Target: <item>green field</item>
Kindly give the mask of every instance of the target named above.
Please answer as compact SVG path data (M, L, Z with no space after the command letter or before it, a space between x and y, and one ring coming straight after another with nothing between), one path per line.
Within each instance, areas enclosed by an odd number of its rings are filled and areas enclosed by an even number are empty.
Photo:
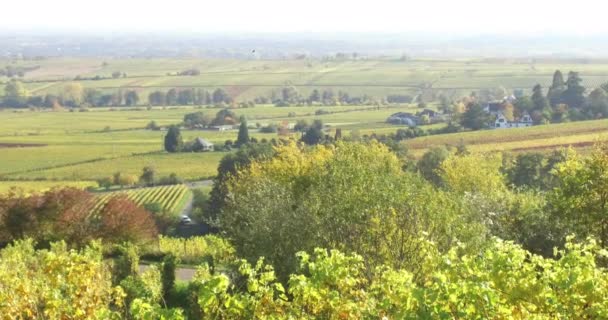
M26 193L32 193L43 192L56 187L72 187L82 189L89 187L97 187L97 183L93 181L0 181L0 195L4 194L14 188L17 191L22 191Z
M444 60L419 59L404 61L393 59L383 59L348 61L300 60L230 60L180 58L170 59L113 59L91 58L54 58L38 61L16 61L0 60L0 63L29 66L41 66L36 71L26 73L24 80L29 81L27 86L33 94L59 93L67 82L77 76L86 77L111 77L112 72L119 71L126 73L126 78L78 81L86 88L95 88L106 91L130 88L138 90L143 97L153 90L177 87L192 87L212 89L220 87L225 88L236 100L246 100L269 95L285 85L293 85L303 94L307 94L314 88L330 88L348 92L352 95L368 95L378 98L391 94L406 94L415 95L421 92L421 88L432 88L433 92L449 95L460 95L484 88L531 89L537 82L547 87L556 68L565 71L574 70L580 72L586 87L596 87L608 80L608 64L604 62L583 61L576 63L569 61L534 61L527 59L466 59ZM202 72L199 76L175 76L177 72L196 67Z
M18 61L9 63L28 65L40 65L39 69L26 74L23 80L33 94L57 93L74 77L110 76L113 71L126 72L127 78L80 81L84 87L110 91L129 88L139 90L143 98L151 90L179 87L224 88L238 101L272 93L286 85L294 85L303 95L315 88L328 88L347 91L353 96L367 94L381 98L388 94L431 95L445 94L456 99L475 90L503 87L508 90L517 88L530 89L535 83L548 84L555 69L579 71L585 85L591 88L608 80L608 63L544 63L521 60L414 60L410 61L384 60L337 61L303 60L268 61L175 59L94 59L55 58L38 61ZM163 132L143 129L152 120L163 126L180 122L187 113L202 111L212 117L221 109L202 106L155 107L141 107L92 108L87 112L19 110L0 110L0 178L7 180L23 180L43 179L65 181L91 181L120 172L139 176L144 166L154 166L159 177L174 173L186 180L206 179L215 175L219 161L227 152L166 154L163 150ZM525 129L493 130L421 137L406 142L412 154L419 156L432 146L465 144L474 151L515 150L544 150L570 145L584 147L604 138L608 127L608 119L533 127ZM249 119L250 136L260 139L280 138L276 133L261 133L254 127L272 124L293 124L297 121L320 119L328 126L327 133L332 135L335 128L341 128L345 137L355 130L362 134L390 134L403 127L385 123L387 116L400 111L417 112L416 105L376 106L315 106L279 107L264 105L232 110L239 116L244 115ZM237 129L222 132L203 130L182 130L184 142L200 136L222 146L227 140L236 140ZM178 72L190 68L200 68L201 76L175 76ZM315 116L319 108L332 113ZM23 146L7 148L5 144L19 144ZM436 107L436 102L430 101L430 108ZM425 127L437 128L442 124Z

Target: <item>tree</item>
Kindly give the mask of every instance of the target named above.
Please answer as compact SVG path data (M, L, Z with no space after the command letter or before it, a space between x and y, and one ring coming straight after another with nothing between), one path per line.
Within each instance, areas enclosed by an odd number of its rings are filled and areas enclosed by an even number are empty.
M209 116L204 113L199 111L199 112L190 113L185 115L184 118L184 126L185 126L189 128L202 127L206 127L210 125L212 121L212 120Z
M183 142L181 134L179 127L175 126L170 126L164 139L164 143L165 149L168 152L173 153L181 151L181 150L183 146Z
M140 182L147 186L153 186L155 181L155 171L154 167L148 166L147 166L143 168L142 176L141 174L140 178Z
M271 144L259 143L261 144L247 144L243 146L235 153L231 153L223 157L220 162L218 168L218 174L214 179L213 188L210 194L210 209L205 218L207 222L215 222L224 208L229 195L228 188L228 183L231 178L237 174L238 170L246 169L253 161L269 159L273 156L275 152Z
M552 84L548 92L547 97L551 105L551 107L561 103L562 94L566 89L564 80L563 75L560 70L556 70L553 76Z
M467 110L462 114L461 123L462 127L468 128L472 130L478 130L487 127L489 122L489 114L485 112L480 104L476 103L470 103Z
M125 96L125 102L127 106L134 106L138 104L139 100L139 94L134 90L130 90L129 92L128 90Z
M166 104L166 94L162 91L157 90L149 94L148 99L150 105L157 106L161 106Z
M177 103L178 94L176 89L174 88L173 88L169 90L166 95L166 101L167 105L177 105L178 101Z
M212 102L216 104L224 103L228 103L230 102L230 98L228 94L223 89L219 88L215 90L214 90L212 94Z
M61 96L65 104L74 107L80 106L83 101L84 95L84 89L80 83L68 83L63 89Z
M419 256L420 236L425 234L442 246L457 237L473 246L471 239L484 235L483 228L458 205L459 198L437 190L416 175L402 172L400 160L384 146L376 142L365 144L338 142L335 147L318 146L311 148L299 148L294 144L278 147L277 154L271 161L254 161L248 169L242 170L228 183L229 197L220 218L222 230L232 239L238 253L250 259L263 256L275 264L281 279L285 279L289 271L294 270L297 261L291 256L299 250L311 250L315 246L330 248L340 248L349 252L356 252L369 259L371 269L380 263L417 270L424 259ZM461 228L466 220L469 227Z
M299 97L299 93L295 87L293 86L286 86L288 87L283 87L281 90L281 99L283 102L290 103L296 103Z
M608 96L606 95L606 91L600 88L595 88L589 95L587 103L587 112L591 118L596 118L600 117L603 118L608 116Z
M29 96L29 92L28 91L25 87L22 82L14 79L12 79L6 84L5 89L5 95L10 98L23 98Z
M557 185L549 195L549 201L555 225L562 230L561 238L573 233L580 237L594 236L598 238L603 248L608 244L608 148L605 144L595 146L590 156L583 158L572 152L566 161L558 165L556 171Z
M534 111L535 110L541 111L549 107L549 103L546 98L544 94L543 95L542 87L540 84L536 84L533 89L533 93L531 97ZM532 110L528 110L526 111L530 111Z
M177 101L178 99L178 104L183 105L189 105L194 103L195 98L195 94L193 89L187 89L179 91Z
M321 100L321 96L319 91L318 89L314 89L310 95L309 100L311 102L319 102Z
M121 77L122 76L122 72L118 71L114 71L113 73L112 71L112 78L116 79Z
M117 196L110 199L101 209L99 225L101 238L110 243L116 243L129 242L137 244L149 243L155 239L157 235L157 229L153 218L151 214L131 200L124 196Z
M461 195L467 193L488 195L506 190L505 178L501 172L502 162L502 158L500 154L493 154L489 155L479 154L458 155L452 154L441 163L439 173L444 184L448 189Z
M302 132L306 130L309 126L308 122L306 120L302 119L298 120L294 126L294 130L300 132Z
M417 169L423 178L432 183L436 186L442 185L442 181L440 169L442 164L448 157L450 153L445 147L434 147L425 153L422 157L417 164Z
M222 109L217 113L215 119L211 122L215 125L231 125L236 123L237 116L234 112L228 109Z
M505 118L509 121L514 121L515 117L514 114L515 110L514 106L510 103L506 103L504 106L502 113Z
M301 139L303 142L309 145L314 145L318 144L323 140L324 136L323 130L316 126L310 126L305 132Z
M572 72L572 71L568 73L568 78L566 83L567 89L561 93L561 101L566 104L571 108L580 108L584 104L585 100L584 93L586 89L581 84L582 80L577 72Z
M238 137L235 143L237 147L239 147L245 144L249 143L249 136L246 118L243 115L240 120L241 122L239 128Z

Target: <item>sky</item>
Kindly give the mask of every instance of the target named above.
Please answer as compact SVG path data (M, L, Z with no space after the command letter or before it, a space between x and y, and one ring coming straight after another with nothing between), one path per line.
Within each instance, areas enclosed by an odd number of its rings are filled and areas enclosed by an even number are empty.
M605 19L608 14L608 1L602 0L502 0L372 0L298 0L171 0L167 1L151 0L23 0L13 1L7 0L1 5L0 29L7 31L16 30L34 30L89 32L107 31L120 32L169 31L205 33L240 32L256 33L311 32L369 32L373 33L414 32L437 33L450 35L467 34L541 35L546 33L584 36L590 34L608 34L608 24Z

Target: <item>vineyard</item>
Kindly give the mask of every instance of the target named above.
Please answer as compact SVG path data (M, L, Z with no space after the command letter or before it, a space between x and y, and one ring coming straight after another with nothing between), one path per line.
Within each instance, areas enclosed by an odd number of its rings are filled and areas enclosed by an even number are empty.
M184 185L171 185L165 186L136 189L106 193L97 197L94 212L100 209L112 198L121 195L126 195L131 200L140 205L144 205L156 203L161 207L163 211L175 214L179 214L187 201L191 195L191 191Z

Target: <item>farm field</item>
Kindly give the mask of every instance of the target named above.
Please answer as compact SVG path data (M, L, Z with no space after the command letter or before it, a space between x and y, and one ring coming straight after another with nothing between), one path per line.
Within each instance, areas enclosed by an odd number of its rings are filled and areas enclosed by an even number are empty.
M303 94L309 94L313 88L330 88L347 92L352 95L369 95L375 97L383 97L390 94L405 94L416 95L423 88L438 90L446 94L462 95L474 90L500 87L529 90L537 83L546 87L550 82L553 71L558 68L565 72L572 70L580 72L586 87L594 87L608 80L608 64L604 61L595 62L586 60L574 61L515 59L463 59L449 60L416 59L405 61L394 59L367 59L342 61L338 60L327 61L315 59L295 60L236 60L179 58L171 59L113 59L91 58L53 58L39 61L20 61L0 60L0 64L12 64L16 66L40 66L37 70L27 73L24 78L30 91L36 94L59 93L66 83L77 77L105 77L101 80L78 80L86 88L94 88L104 91L114 91L120 89L137 89L143 97L154 90L178 87L192 87L210 89L221 87L225 89L237 100L247 100L263 95L267 96L286 85L293 85ZM202 73L197 76L176 76L179 72L193 68L199 69ZM126 78L110 78L113 71L119 71L127 74Z
M100 208L112 198L117 196L124 195L139 205L144 205L156 203L165 211L175 215L179 214L185 205L187 201L191 196L191 191L184 185L174 185L154 187L133 189L124 191L119 191L104 193L97 196L94 210Z
M603 120L585 121L536 126L527 128L518 128L498 130L486 130L420 137L405 142L415 156L420 156L429 148L448 145L453 146L463 143L472 151L527 151L552 149L569 146L578 147L585 147L599 141L608 140L608 118Z
M97 183L94 181L0 181L0 195L5 194L13 188L28 193L43 192L56 187L72 187L82 189L89 187L97 187Z
M38 61L0 61L18 65L39 65L39 69L27 73L23 79L32 94L56 93L75 77L110 77L113 71L127 72L127 78L78 81L86 88L94 88L107 92L126 89L136 89L144 100L139 107L91 108L86 112L19 110L0 110L0 179L92 181L110 176L116 172L140 176L143 166L154 166L159 177L174 173L186 180L206 179L215 175L219 161L227 152L166 154L163 150L164 132L143 129L151 120L163 126L181 122L185 114L200 111L212 117L221 109L202 106L147 107L145 100L149 91L177 87L223 88L238 101L276 93L285 85L294 86L304 96L314 89L346 90L353 96L367 94L377 98L392 94L417 96L430 93L459 97L474 90L504 88L509 91L516 89L529 90L535 83L548 84L555 69L579 71L586 86L593 87L608 80L608 62L598 62L461 59L448 61L424 59L404 61L386 59L349 61L291 60L286 61L189 59L128 59L54 58ZM404 142L417 158L432 146L466 144L471 151L525 150L545 150L569 145L585 147L600 139L604 139L608 128L608 119L541 126L523 129L491 130L422 137ZM255 127L320 119L328 126L327 133L331 135L340 127L344 137L355 131L360 135L390 134L403 127L386 123L386 118L396 112L415 112L419 110L415 104L380 106L319 106L277 107L270 105L233 109L237 116L247 116L251 136L259 140L278 138L277 133L261 133ZM236 140L238 131L181 130L185 142L201 137L219 145ZM191 68L200 68L201 76L176 76L179 72ZM423 126L423 129L438 128L444 124ZM315 115L320 108L330 113ZM435 101L428 106L436 109Z

